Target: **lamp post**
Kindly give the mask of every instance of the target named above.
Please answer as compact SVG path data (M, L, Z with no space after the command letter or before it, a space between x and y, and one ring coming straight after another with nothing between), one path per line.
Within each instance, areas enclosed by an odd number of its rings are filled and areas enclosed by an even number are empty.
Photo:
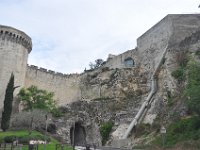
M162 136L163 148L164 148L165 143L165 139L166 129L163 125L160 130L160 132Z
M75 150L75 122L74 120L73 127L73 137L72 135L73 139L72 138L73 141L73 150Z
M47 126L48 122L47 124L48 116L46 113L45 118L45 143L44 150L46 150L46 146L47 138Z

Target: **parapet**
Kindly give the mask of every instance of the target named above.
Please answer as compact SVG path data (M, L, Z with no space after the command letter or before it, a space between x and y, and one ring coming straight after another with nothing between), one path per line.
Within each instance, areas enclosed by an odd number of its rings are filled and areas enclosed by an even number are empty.
M32 65L30 65L26 66L30 69L37 71L39 71L50 74L54 76L59 76L65 78L77 77L81 75L81 74L76 73L70 74L64 74L59 72L51 71L53 70L48 70L44 68Z
M4 40L6 39L7 40L18 43L25 47L28 51L30 53L32 49L32 41L30 37L28 35L21 31L12 27L0 25L0 38Z

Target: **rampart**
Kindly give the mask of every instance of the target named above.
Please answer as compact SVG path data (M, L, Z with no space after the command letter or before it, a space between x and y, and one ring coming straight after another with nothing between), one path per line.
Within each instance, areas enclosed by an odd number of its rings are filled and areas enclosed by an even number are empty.
M173 48L177 45L186 37L197 31L200 26L200 14L170 14L172 15L168 15L141 36L137 39L138 54L138 58L139 62L144 69L145 70L151 74L156 67L155 64L158 64L159 61L165 48L167 48L169 51L172 46Z
M88 99L97 97L100 95L99 88L98 84L94 86L90 85L84 86L84 75L74 74L67 74L57 73L53 71L42 68L39 68L35 66L27 66L28 53L30 53L32 49L32 45L31 38L23 32L14 28L0 25L0 66L1 64L0 73L0 79L1 83L0 88L0 108L2 107L6 88L9 78L12 72L14 73L15 77L15 85L23 86L28 87L34 85L46 90L54 92L59 105L64 105L71 102L84 98L88 98ZM173 15L168 15L137 39L137 48L125 52L116 56L109 57L103 67L106 67L111 69L120 68L130 68L139 67L150 76L155 69L158 62L159 62L165 48L171 51L171 47L175 48L178 43L198 30L200 26L200 14L171 14ZM16 95L20 88L15 91L15 95ZM131 67L131 63L133 64Z
M5 93L5 92L11 73L13 73L15 78L15 86L20 86L20 88L16 89L14 95L16 95L21 87L25 86L24 85L25 76L27 63L28 54L32 49L32 45L31 38L23 32L14 28L0 25L0 66L1 64L0 71L0 110L3 106L3 104Z
M122 68L126 68L127 66L125 64L125 60L129 58L132 58L134 62L134 65L132 66L136 66L138 65L137 62L138 62L137 55L137 48L135 49L129 50L121 54L117 55L112 55L112 57L108 57L108 58L104 67L107 67L111 69L120 68L118 69Z
M51 92L54 92L55 96L54 98L57 100L57 104L60 105L65 105L65 104L79 100L80 100L81 96L80 89L80 81L81 75L77 74L64 74L56 72L42 68L39 68L36 66L31 65L33 66L28 66L27 69L25 83L25 87L30 87L28 86L34 85L38 87L39 88L44 89Z
M32 49L32 42L30 37L23 32L14 28L6 26L0 25L0 38L3 40L11 41L12 42L17 43L25 47L28 51L30 53Z

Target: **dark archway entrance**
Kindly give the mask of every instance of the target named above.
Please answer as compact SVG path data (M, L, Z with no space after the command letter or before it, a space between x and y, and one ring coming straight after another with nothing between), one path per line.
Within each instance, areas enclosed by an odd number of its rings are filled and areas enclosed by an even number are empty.
M81 146L85 146L86 144L86 134L85 129L81 124L80 122L76 122L72 128L71 126L70 133L71 145Z

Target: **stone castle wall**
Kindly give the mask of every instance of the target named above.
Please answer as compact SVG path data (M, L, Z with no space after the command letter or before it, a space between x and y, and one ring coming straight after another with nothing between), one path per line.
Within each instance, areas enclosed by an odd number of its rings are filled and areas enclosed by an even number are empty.
M57 73L53 71L44 69L45 68L39 68L35 66L28 66L27 69L25 82L25 86L26 88L32 86L30 85L34 85L38 87L39 88L46 90L50 92L54 92L55 96L54 97L57 102L58 105L65 105L65 104L79 100L80 100L81 95L80 90L80 75L76 74L70 74L68 75L60 73Z
M21 87L15 90L14 96L15 95L16 95L22 86L23 88L24 84L27 63L28 53L31 51L32 47L31 38L29 37L24 33L16 29L9 27L0 25L0 75L0 110L3 106L3 103L5 95L5 91L9 80L11 75L11 73L13 73L15 78L15 86L19 86Z
M142 68L151 75L155 69L156 65L159 62L162 55L166 47L169 51L171 47L175 48L182 40L189 36L193 33L199 30L200 24L200 14L171 14L173 15L168 15L141 36L137 39L138 56L137 54L137 56Z
M154 26L137 39L138 55L141 66L141 67L145 69L143 70L149 73L149 77L150 77L155 69L156 65L160 60L160 58L164 50L168 44L168 42L172 34L172 21L169 15L168 15L159 22Z
M102 94L100 90L99 82L95 82L92 86L83 84L84 83L85 75L80 75L74 74L70 75L66 75L34 66L27 66L27 60L28 54L32 48L31 38L24 33L20 31L13 28L4 26L0 26L0 63L1 67L0 70L0 79L1 83L0 90L0 107L2 107L6 87L11 73L13 72L15 76L16 80L15 85L18 85L28 87L34 85L46 90L54 92L59 105L63 105L68 103L82 99L92 99L97 98ZM132 58L134 62L134 66L131 68L138 67L142 70L148 74L148 79L151 77L152 73L155 69L156 65L160 60L162 54L165 48L173 47L186 37L199 30L200 24L200 14L186 14L182 15L168 15L137 39L137 49L129 50L119 55L115 56L109 57L103 67L106 68L113 69L120 68L118 69L127 68L125 64L125 59ZM15 91L15 95L19 90L20 88Z
M140 67L141 71L148 74L148 81L150 84L150 79L153 72L156 66L160 60L165 48L170 48L170 46L174 46L186 37L190 35L197 30L200 26L199 14L191 15L186 15L168 15L137 39L137 49L129 50L121 54L114 56L110 56L103 67L104 68L114 69L119 68L119 69L126 68L125 61L127 58L131 58L134 60L134 64L133 69L136 67ZM101 77L89 78L90 81L89 84L85 84L86 80L88 80L88 75L93 76L96 74L94 70L91 74L75 75L65 75L46 70L46 69L29 66L27 70L25 85L27 87L31 85L35 85L42 89L46 89L55 93L55 97L58 101L58 104L61 105L65 104L79 100L88 100L106 96L109 96L104 92L104 88L100 86L102 78ZM107 88L107 92L112 93Z
M140 65L136 63L138 62L137 54L137 48L135 49L129 50L123 53L122 54L109 56L104 67L107 67L111 69L122 68L126 68L126 67L125 63L124 63L127 58L131 58L133 59L135 63L134 66Z

